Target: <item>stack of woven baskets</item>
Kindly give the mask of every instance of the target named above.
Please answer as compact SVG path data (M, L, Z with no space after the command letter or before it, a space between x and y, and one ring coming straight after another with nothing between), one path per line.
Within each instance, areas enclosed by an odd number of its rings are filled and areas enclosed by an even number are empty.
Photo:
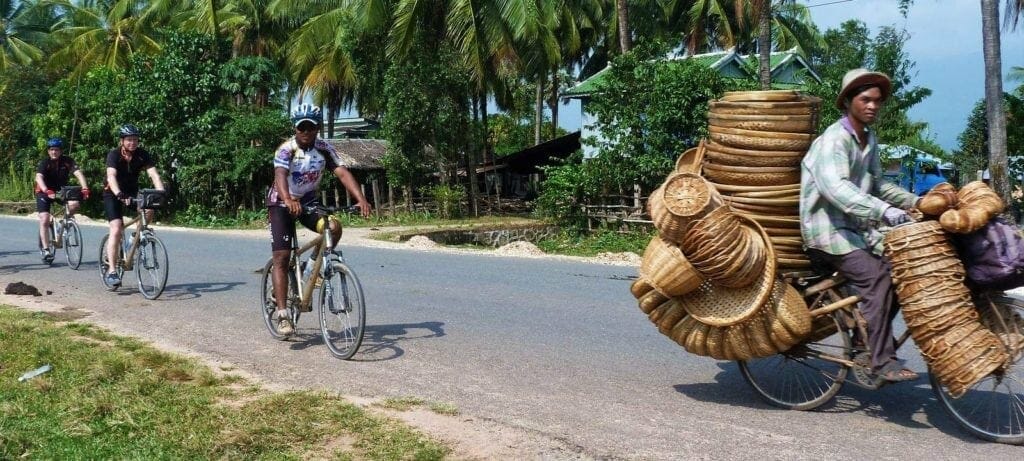
M788 349L802 341L811 331L812 323L809 309L797 290L776 277L776 249L768 230L753 217L738 212L729 206L716 186L697 173L700 169L702 149L692 149L680 156L676 169L650 197L648 207L652 220L659 232L650 242L642 258L640 276L631 289L641 309L658 327L659 331L694 353L719 359L738 360L769 356Z
M905 321L912 336L936 377L947 387L953 396L960 396L972 385L1002 365L1008 359L1006 349L998 337L982 323L972 300L970 292L964 284L965 270L941 224L936 221L925 221L898 227L889 232L885 239L885 251L892 264L892 274Z
M737 211L752 218L764 227L775 247L778 267L785 269L807 268L811 264L803 252L799 226L799 200L800 162L817 133L820 99L806 96L794 91L768 91L728 92L720 100L711 102L708 116L709 140L702 145L704 150L703 173L721 194L724 201Z

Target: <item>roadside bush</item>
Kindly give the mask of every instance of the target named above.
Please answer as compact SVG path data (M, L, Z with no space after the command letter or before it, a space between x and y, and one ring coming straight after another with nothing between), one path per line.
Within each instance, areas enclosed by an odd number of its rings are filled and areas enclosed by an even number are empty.
M438 204L438 214L441 219L451 219L461 216L461 204L466 198L466 192L461 186L449 184L441 184L426 188L426 195L428 195Z

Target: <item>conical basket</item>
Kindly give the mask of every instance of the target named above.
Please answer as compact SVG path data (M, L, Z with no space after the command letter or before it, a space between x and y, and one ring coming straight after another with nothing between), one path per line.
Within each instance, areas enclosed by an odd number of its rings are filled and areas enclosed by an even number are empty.
M651 240L642 258L641 265L641 273L657 291L667 297L681 296L698 288L703 283L704 278L689 262L677 245L656 236Z

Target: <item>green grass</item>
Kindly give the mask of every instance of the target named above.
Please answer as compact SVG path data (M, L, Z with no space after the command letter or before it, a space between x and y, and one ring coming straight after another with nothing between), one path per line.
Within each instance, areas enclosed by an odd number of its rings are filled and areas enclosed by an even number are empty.
M633 252L641 255L654 234L644 231L633 231L625 233L609 230L598 230L588 234L583 234L569 231L563 232L553 237L545 239L535 243L544 253L591 257L603 252Z
M457 407L451 403L433 402L429 402L423 399L416 397L406 396L404 397L396 397L388 398L376 404L377 406L398 411L407 411L415 407L425 406L435 413L448 416L454 416L459 414Z
M321 392L267 392L237 376L217 376L209 369L193 360L162 352L134 339L116 336L96 327L80 323L61 324L42 313L33 313L0 306L0 458L101 459L443 459L450 449L395 421L366 411L334 395ZM54 370L19 384L18 375L46 363L51 364Z

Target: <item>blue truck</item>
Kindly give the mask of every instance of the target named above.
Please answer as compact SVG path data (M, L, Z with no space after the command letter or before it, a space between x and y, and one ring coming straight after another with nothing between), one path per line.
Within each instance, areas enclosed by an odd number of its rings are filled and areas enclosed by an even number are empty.
M947 163L919 149L907 145L893 146L880 144L879 148L882 156L886 179L901 186L905 189L919 195L923 195L936 185L943 182L954 182L955 171L951 163ZM908 155L914 160L907 160Z

